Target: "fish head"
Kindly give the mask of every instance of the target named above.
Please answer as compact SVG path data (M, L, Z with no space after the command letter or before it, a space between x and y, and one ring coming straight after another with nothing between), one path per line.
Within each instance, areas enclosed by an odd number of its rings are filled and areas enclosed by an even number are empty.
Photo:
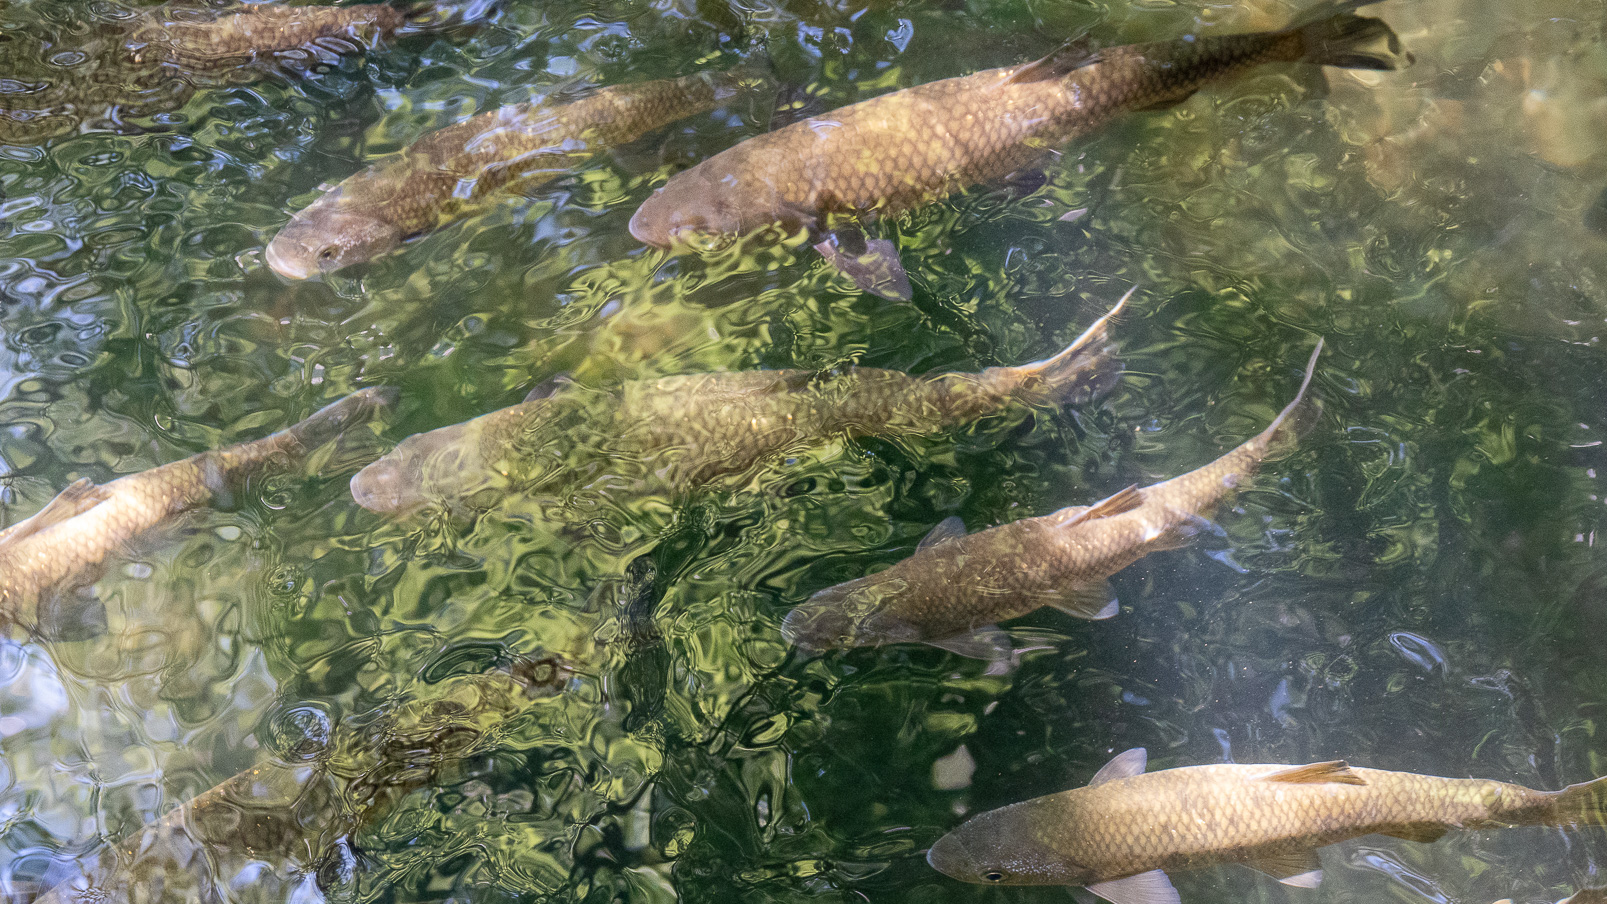
M748 231L741 207L736 203L730 186L710 179L708 175L696 168L678 174L646 200L631 218L628 228L633 237L647 245L663 249L683 249L707 252L721 250Z
M267 245L264 256L270 268L284 278L300 280L317 277L356 264L371 260L400 246L405 238L400 227L383 219L339 203L336 190L295 215Z
M782 624L782 634L787 641L805 650L817 651L918 641L924 639L917 628L886 609L886 604L906 588L904 580L875 575L819 591L787 614Z
M354 500L362 507L381 514L404 516L437 504L465 501L480 491L493 488L501 475L485 461L480 452L478 424L472 421L408 437L389 453L365 467L352 477L350 486Z
M960 881L986 885L1086 885L1099 879L1092 871L1080 866L1042 840L1037 828L1041 819L1054 826L1056 814L1039 811L1034 800L982 813L940 838L928 851L927 861L935 870Z

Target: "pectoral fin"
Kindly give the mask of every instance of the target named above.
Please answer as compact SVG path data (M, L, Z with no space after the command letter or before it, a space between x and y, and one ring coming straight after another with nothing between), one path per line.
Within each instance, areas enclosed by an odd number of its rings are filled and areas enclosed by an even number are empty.
M82 478L64 489L34 515L0 532L0 546L16 542L69 519L87 510L105 499L107 494L104 488L96 485L87 478Z
M1103 580L1078 584L1068 590L1063 598L1048 605L1072 617L1087 620L1101 620L1113 617L1119 613L1119 603L1109 583Z
M1181 904L1178 892L1163 872L1155 870L1134 876L1087 886L1088 890L1115 904Z
M1405 840L1423 843L1431 843L1439 840L1450 831L1449 827L1443 824L1429 823L1419 823L1400 827L1379 833Z
M1322 874L1320 861L1315 850L1297 850L1274 856L1248 861L1247 865L1276 879L1284 884L1297 887L1314 888L1321 882Z
M1292 767L1263 777L1260 781L1291 783L1336 783L1356 785L1366 785L1367 781L1352 771L1344 760L1335 760Z
M1143 748L1132 748L1116 756L1097 772L1089 782L1089 788L1113 780L1132 777L1143 774L1147 766L1147 750Z
M950 516L937 524L928 535L921 540L917 547L917 552L926 550L966 535L966 530L962 520L957 516Z
M565 387L574 384L567 374L558 374L543 381L534 387L523 399L524 403L550 398L556 394Z
M832 231L813 246L832 267L850 278L858 288L884 299L896 301L908 301L912 296L912 289L907 275L899 259L897 247L888 239L867 239L857 228L843 227Z

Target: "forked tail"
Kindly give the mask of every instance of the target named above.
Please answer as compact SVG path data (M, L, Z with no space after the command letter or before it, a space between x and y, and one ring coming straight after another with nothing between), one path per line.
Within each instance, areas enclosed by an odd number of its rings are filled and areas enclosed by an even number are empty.
M398 397L398 390L387 387L372 387L359 390L329 405L271 438L281 445L299 449L304 452L312 451L338 438L348 430L367 422L380 412L393 406Z
M1607 777L1572 785L1552 794L1549 818L1544 821L1547 825L1566 826L1579 826L1584 825L1607 826Z
M1313 378L1316 364L1325 344L1320 338L1312 353L1301 385L1294 398L1253 442L1260 447L1260 457L1264 459L1293 446L1300 436L1314 425L1321 413L1321 406L1314 398L1308 400L1307 393Z
M1068 347L1052 357L1013 368L1023 380L1023 385L1035 386L1052 403L1065 405L1084 404L1103 395L1115 386L1122 373L1122 361L1117 357L1118 345L1110 334L1110 326L1137 289L1136 285L1129 289L1113 308L1094 323Z
M1304 60L1319 65L1358 69L1391 70L1402 68L1412 62L1412 55L1403 51L1399 38L1387 24L1380 19L1357 16L1356 10L1381 0L1329 0L1314 8L1286 29L1285 33L1297 33L1302 41Z

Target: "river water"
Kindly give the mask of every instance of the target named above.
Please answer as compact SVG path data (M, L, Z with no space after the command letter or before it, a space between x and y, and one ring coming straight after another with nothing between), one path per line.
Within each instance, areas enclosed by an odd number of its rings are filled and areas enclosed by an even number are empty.
M829 108L909 85L1038 57L1083 30L1110 44L1278 26L1297 11L1285 2L554 0L511 4L474 32L411 39L289 76L216 83L127 135L99 129L0 151L0 512L13 524L79 476L104 481L282 428L359 386L400 386L402 404L371 433L122 550L93 588L109 627L86 641L0 641L0 891L26 896L185 800L256 762L293 756L313 734L394 706L417 686L533 655L563 656L574 671L557 702L407 794L355 837L356 867L334 896L363 901L873 902L1066 901L1063 888L982 890L932 872L923 851L967 814L1084 783L1116 751L1146 746L1153 767L1322 760L1552 788L1606 774L1607 549L1596 551L1607 473L1607 235L1607 11L1601 0L1390 0L1367 11L1391 23L1417 61L1396 74L1267 69L1066 147L1037 190L979 189L894 224L916 294L900 303L861 294L801 249L707 266L642 247L625 229L634 208L671 174L768 127L770 105L750 98L681 122L360 269L293 284L266 268L262 246L318 189L469 113L558 91L677 75L766 53L779 77ZM356 464L393 441L505 406L560 372L590 384L703 371L860 364L925 374L1031 361L1061 348L1135 283L1140 289L1118 327L1128 375L1101 404L914 441L835 441L720 492L638 498L585 524L551 525L517 497L476 519L388 519L355 507L346 484ZM1009 625L1026 652L1010 675L929 647L900 646L805 658L781 640L780 618L816 590L899 561L938 520L958 514L973 531L1195 469L1257 431L1289 399L1318 336L1320 423L1217 516L1221 535L1140 561L1114 578L1121 616L1085 624L1048 609ZM1289 889L1238 867L1175 876L1184 901L1551 902L1590 882L1607 852L1601 831L1458 832L1431 846L1371 837L1326 849L1320 890ZM79 11L62 0L16 0L0 13L6 28Z

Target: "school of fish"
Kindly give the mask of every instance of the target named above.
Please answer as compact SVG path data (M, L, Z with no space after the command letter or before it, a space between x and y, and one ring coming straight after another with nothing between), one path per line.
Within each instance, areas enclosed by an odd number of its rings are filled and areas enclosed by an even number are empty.
M755 135L678 172L639 202L627 230L640 243L675 254L802 238L862 291L897 302L915 295L892 234L905 213L1051 164L1058 150L1132 112L1169 110L1203 88L1273 63L1393 72L1413 62L1389 24L1359 13L1379 0L1325 0L1280 29L1116 46L1080 37L1039 60L900 88ZM993 417L1021 418L1099 402L1123 379L1117 332L1137 285L1063 350L1028 364L922 375L869 367L694 373L589 386L551 374L519 404L402 438L389 452L363 456L346 501L385 516L482 512L509 498L596 492L677 498L734 488L811 450L877 438L909 443ZM1290 887L1314 888L1323 878L1318 849L1373 833L1428 844L1455 829L1607 825L1607 777L1545 792L1506 782L1354 767L1340 759L1303 765L1188 764L1148 773L1144 749L1118 754L1085 786L981 812L937 839L924 854L934 870L966 884L1080 886L1114 904L1180 903L1168 873L1245 864ZM561 696L602 635L589 627L557 654L526 650L502 666L425 682L373 713L355 715L298 757L268 757L87 857L37 901L227 900L242 887L282 899L334 893L359 870L356 837L451 765L495 749L507 726L536 722L541 700ZM1324 344L1319 337L1291 399L1261 432L1193 472L969 532L957 516L941 521L908 555L885 568L815 591L784 614L776 631L805 658L915 642L990 661L989 674L1009 674L1019 661L1007 623L1048 607L1080 620L1108 620L1122 609L1107 580L1139 560L1217 530L1211 516L1321 420L1315 384ZM79 131L137 132L135 121L184 106L197 92L277 75L314 75L317 64L381 50L408 35L441 35L497 17L499 4L205 5L176 2L151 8L98 4L84 32L69 37L51 17L4 6L0 142L39 145ZM492 109L436 129L342 180L294 213L262 248L262 262L284 280L310 280L394 254L450 224L586 170L604 154L760 93L775 80L757 50L749 63L656 80L596 86ZM0 531L0 629L45 644L67 644L107 626L69 609L93 597L108 564L163 527L237 500L263 476L292 472L399 402L396 390L375 386L357 390L278 433L96 484L81 478L27 518ZM48 61L63 41L77 40L84 62L68 73ZM1602 900L1601 890L1583 887L1570 902Z

